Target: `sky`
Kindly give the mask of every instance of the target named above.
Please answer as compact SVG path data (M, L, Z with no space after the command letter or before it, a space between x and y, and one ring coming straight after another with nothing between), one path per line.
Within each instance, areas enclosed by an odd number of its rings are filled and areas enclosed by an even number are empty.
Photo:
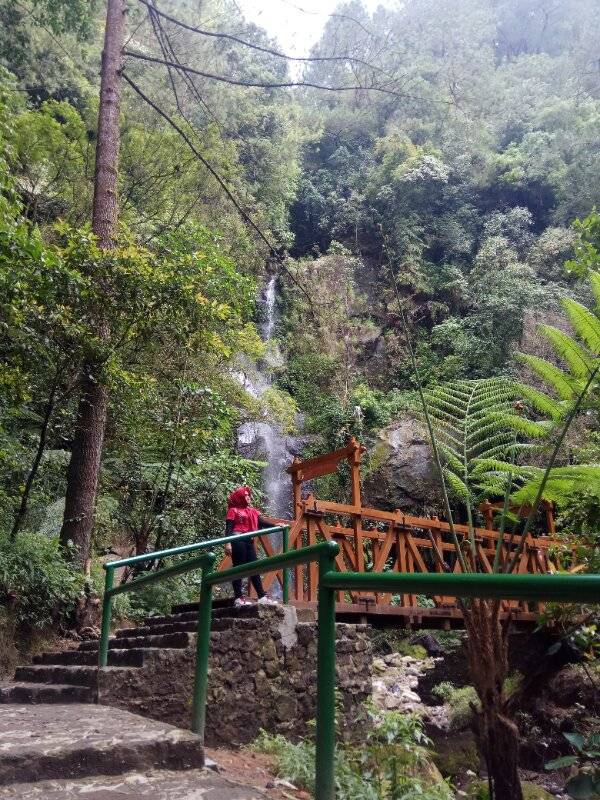
M292 56L307 56L310 48L318 39L328 17L339 4L339 0L237 0L237 5L247 19L265 28L268 33L277 39L282 49ZM394 0L363 0L364 4L371 14L379 5L392 5Z

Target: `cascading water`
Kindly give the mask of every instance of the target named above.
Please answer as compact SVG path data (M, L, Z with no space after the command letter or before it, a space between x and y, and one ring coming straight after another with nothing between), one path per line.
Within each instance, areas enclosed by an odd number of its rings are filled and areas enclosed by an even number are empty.
M242 424L238 431L238 450L247 457L267 461L263 473L263 486L266 499L265 512L269 515L282 518L289 518L291 506L291 484L285 469L294 458L294 437L286 436L280 425L265 418L259 421L249 421ZM270 372L275 360L270 346L277 321L276 291L277 283L276 276L271 276L266 285L263 297L264 315L261 327L262 338L267 346L267 352L264 364L248 366L240 376L246 391L259 400L272 385Z

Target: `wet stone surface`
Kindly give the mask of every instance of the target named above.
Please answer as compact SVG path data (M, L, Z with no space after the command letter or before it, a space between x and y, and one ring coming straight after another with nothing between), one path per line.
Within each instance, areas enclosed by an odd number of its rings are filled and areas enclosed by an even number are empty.
M139 717L126 711L97 705L61 704L41 705L12 705L0 706L0 786L13 783L58 778L74 778L103 774L118 774L133 770L158 767L179 769L202 766L203 753L198 738L189 731L180 730L170 725Z
M75 780L61 780L22 784L16 784L8 787L0 788L0 800L72 800L79 797L88 800L178 800L262 800L267 796L257 789L238 785L208 770L192 770L184 771L152 770L154 771L133 772L118 776L97 776Z

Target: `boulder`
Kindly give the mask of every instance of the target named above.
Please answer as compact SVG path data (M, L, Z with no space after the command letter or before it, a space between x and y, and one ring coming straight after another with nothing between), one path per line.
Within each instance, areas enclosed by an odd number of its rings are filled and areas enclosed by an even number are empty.
M444 655L445 651L434 635L425 632L418 634L410 639L410 644L423 646L429 656L433 656L435 657Z
M366 478L364 484L365 503L372 507L391 510L399 508L406 512L421 513L429 510L438 511L441 505L433 460L426 432L417 420L408 417L396 421L380 431L378 441L372 451L370 460L371 472Z

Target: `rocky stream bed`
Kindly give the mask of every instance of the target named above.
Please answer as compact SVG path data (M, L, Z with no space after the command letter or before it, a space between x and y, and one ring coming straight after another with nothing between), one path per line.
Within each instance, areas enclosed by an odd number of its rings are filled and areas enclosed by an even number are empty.
M406 641L397 651L380 653L373 660L372 701L377 708L419 714L431 741L432 759L442 775L449 778L456 789L456 797L471 797L475 786L486 779L485 765L480 761L470 723L469 703L475 701L474 690L468 686L463 639L446 653L433 636L427 634L419 640L425 642L429 653L420 645L411 645ZM586 670L580 666L568 665L554 673L536 695L529 694L515 715L522 737L522 777L527 800L570 799L563 788L569 771L544 771L544 762L569 751L563 732L596 724L599 698L594 683L587 680ZM521 681L521 673L515 672L510 681Z

